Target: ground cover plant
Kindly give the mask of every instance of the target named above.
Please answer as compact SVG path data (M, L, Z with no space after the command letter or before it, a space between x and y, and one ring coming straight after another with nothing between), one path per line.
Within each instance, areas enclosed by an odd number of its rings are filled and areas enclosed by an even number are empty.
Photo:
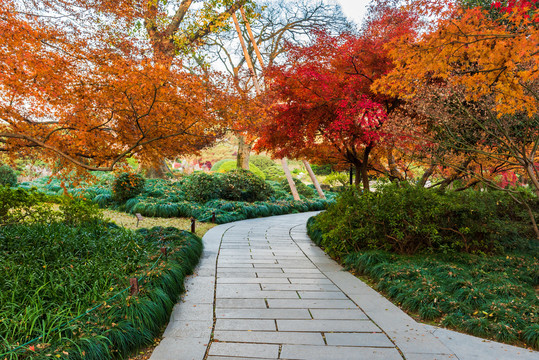
M35 221L0 226L0 334L0 359L48 358L79 359L108 359L122 357L144 345L150 344L168 319L171 310L183 288L183 279L197 263L202 250L201 239L192 234L175 228L140 229L136 232L103 221L98 216L73 223L73 215L84 213L84 206L92 207L89 203L78 200L75 205L62 204L60 208L71 216L54 217L47 222ZM138 278L140 293L130 296L130 278ZM166 256L160 251L163 246L167 248Z
M539 282L539 246L528 223L527 214L515 207L506 193L489 191L440 192L401 184L382 186L377 193L361 193L353 189L343 193L327 211L309 220L308 229L312 239L351 270L372 280L376 289L382 292L400 306L423 320L478 336L539 349L539 300L537 293Z
M139 195L120 202L111 190L115 180L109 176L103 176L102 180L94 184L82 184L77 187L67 188L68 193L74 196L90 199L103 208L118 210L132 214L139 213L143 216L167 218L193 218L203 222L210 222L214 216L217 224L259 217L325 209L333 200L334 194L327 193L328 200L302 197L301 201L294 201L291 194L278 182L264 181L244 169L222 173L208 174L201 171L178 180L146 179L145 184ZM23 183L18 186L27 189L36 186L39 191L52 196L64 193L64 189L58 180L49 178L27 183ZM312 196L314 190L304 185L306 193Z

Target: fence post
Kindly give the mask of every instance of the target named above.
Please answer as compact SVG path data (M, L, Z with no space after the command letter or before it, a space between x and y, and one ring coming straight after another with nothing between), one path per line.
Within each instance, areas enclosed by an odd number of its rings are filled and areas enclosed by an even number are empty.
M168 257L168 252L166 247L161 247L160 251L164 256L166 260Z
M194 233L195 233L195 229L196 225L195 224L196 220L195 218L191 218L191 232Z
M216 215L214 210L212 213L212 215L211 219L212 223L216 223Z

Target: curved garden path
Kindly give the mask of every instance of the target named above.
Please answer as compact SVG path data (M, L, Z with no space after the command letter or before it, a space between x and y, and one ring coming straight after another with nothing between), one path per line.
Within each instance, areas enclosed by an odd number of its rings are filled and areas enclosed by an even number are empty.
M212 228L204 237L205 251L195 274L188 279L186 293L174 310L162 341L152 355L151 360L300 359L312 360L349 359L387 360L398 359L428 360L461 359L539 359L538 353L420 324L415 321L386 299L354 276L343 270L308 238L306 231L306 220L317 213L304 213L241 221Z

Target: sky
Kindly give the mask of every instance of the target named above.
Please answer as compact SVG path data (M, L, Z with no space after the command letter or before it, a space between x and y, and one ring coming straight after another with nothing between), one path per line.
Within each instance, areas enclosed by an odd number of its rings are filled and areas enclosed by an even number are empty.
M368 0L336 0L336 2L340 4L342 8L344 13L349 19L357 23L355 24L361 25L361 23L366 11L366 8L370 1Z

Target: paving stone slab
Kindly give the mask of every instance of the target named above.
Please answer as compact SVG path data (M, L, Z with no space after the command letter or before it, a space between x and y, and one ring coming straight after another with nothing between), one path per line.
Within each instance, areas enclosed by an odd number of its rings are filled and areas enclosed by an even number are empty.
M279 345L259 344L233 343L214 342L209 350L209 355L230 356L234 356L244 358L264 357L269 358L277 359L279 352Z
M281 359L296 360L328 360L332 359L339 360L357 360L361 359L376 360L402 360L403 358L395 348L367 348L349 347L327 346L286 345L283 345L281 355Z
M325 345L324 340L321 333L295 332L257 331L216 331L214 334L214 339L227 342L237 342L248 343L252 342L257 343L280 344L316 345Z
M317 332L381 332L381 330L372 322L368 320L318 320L315 319L311 320L276 320L278 331L294 331Z
M280 299L269 299L267 300L269 308L292 308L315 309L357 309L357 307L352 301L348 300L327 300L305 299L292 299L288 300Z
M252 331L259 330L272 331L276 331L276 325L274 320L267 320L231 319L217 319L215 323L215 330L241 330Z
M206 340L190 339L164 338L159 345L153 352L149 360L199 360L203 359L208 345L209 338Z
M219 278L218 281L219 284L245 284L250 283L271 284L290 284L290 281L286 278L236 278L232 277L230 278Z
M283 283L277 284L269 283L261 284L262 290L282 290L305 291L327 291L329 292L340 291L335 285L331 284L297 284Z
M271 291L261 290L259 291L248 291L237 293L232 292L222 293L218 293L218 296L222 297L231 298L243 298L245 299L250 298L273 299L292 299L294 300L299 299L297 292L293 291Z
M216 318L243 319L311 319L311 315L307 309L272 309L268 308L264 309L227 309L217 308L215 311Z
M290 283L295 284L333 284L333 282L327 278L314 279L304 278L300 276L291 276L287 279L289 279Z
M190 320L211 319L213 315L213 304L203 304L183 303L179 303L174 306L170 319L170 321Z
M314 279L326 279L326 277L321 273L276 273L259 271L256 273L258 278L259 277L272 277L293 278Z
M346 295L343 293L339 291L298 291L300 298L305 299L348 299Z
M310 311L311 314L314 319L332 319L337 320L342 319L347 320L345 319L358 320L364 320L369 319L364 312L358 309L315 309L311 308Z
M264 299L229 299L217 298L215 306L217 310L217 308L225 308L254 309L267 308L266 303Z
M328 345L345 346L368 347L385 347L394 348L395 346L385 334L381 333L325 333L326 340Z
M213 318L201 320L190 320L170 321L163 335L166 338L170 337L190 339L191 338L203 338L209 340L213 325Z

